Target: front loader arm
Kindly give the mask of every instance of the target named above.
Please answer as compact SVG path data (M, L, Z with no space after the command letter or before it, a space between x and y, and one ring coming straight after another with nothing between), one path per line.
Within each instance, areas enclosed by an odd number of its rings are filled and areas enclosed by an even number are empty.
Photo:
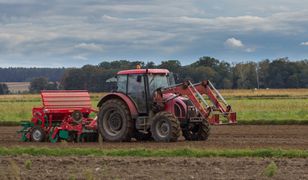
M219 92L213 85L209 80L205 80L207 81L203 81L200 83L194 84L195 87L200 94L205 95L209 98L212 103L213 106L211 107L213 112L214 112L212 116L210 121L221 124L220 120L219 119L219 115L223 115L228 121L228 124L233 124L237 122L236 119L236 112L232 112L231 105L230 106Z
M184 83L163 89L162 92L163 94L172 93L182 96L187 96L193 104L199 111L204 118L208 120L210 124L232 124L236 123L236 113L231 111L231 107L225 100L212 84L210 81L204 81L200 83L193 84L189 81L185 81ZM221 115L228 120L228 123L222 123L219 117ZM211 107L209 104L204 98L205 94L211 102ZM212 111L212 115L210 115L211 113Z
M185 81L184 83L180 84L170 87L163 89L162 92L164 94L171 93L182 96L183 95L187 96L189 99L198 110L205 119L208 119L209 116L211 111L210 106L209 108L207 104L205 104L206 106L205 108L199 100L198 99L198 98L202 98L203 99L200 93L199 94L190 81ZM205 100L203 103L206 103Z

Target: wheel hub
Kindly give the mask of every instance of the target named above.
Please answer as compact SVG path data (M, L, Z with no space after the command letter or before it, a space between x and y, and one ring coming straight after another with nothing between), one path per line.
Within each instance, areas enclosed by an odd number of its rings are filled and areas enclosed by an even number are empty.
M156 129L158 133L159 136L164 137L168 136L170 130L169 125L166 121L162 121L164 122L158 123L158 126L157 124Z
M112 110L108 111L110 112L106 112L103 123L104 128L106 132L110 135L114 136L120 133L123 126L123 122L121 114L119 112Z
M39 141L42 135L42 133L38 130L34 130L32 137L34 140Z
M116 113L117 114L113 114L111 115L109 125L110 123L110 128L114 131L118 131L120 130L122 126L122 122L121 117L120 115Z

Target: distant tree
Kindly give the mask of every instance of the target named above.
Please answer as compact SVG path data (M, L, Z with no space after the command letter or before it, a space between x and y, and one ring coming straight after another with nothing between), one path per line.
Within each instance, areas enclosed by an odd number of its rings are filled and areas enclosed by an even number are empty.
M257 68L259 79L259 87L261 88L265 88L269 87L269 82L270 78L269 73L270 60L266 59L267 60L264 60L258 63L258 70Z
M111 66L110 62L106 61L104 61L98 64L98 65L100 68L109 69L111 68Z
M74 68L70 68L72 69L66 69L66 70L62 78L61 83L61 88L68 90L80 90L87 89L86 86L85 81L86 83L86 78L82 70L80 69Z
M10 92L8 87L7 84L3 83L0 83L0 94L3 94L1 95L5 94L9 94Z
M150 68L148 69L152 68L156 68L156 66L154 62L150 61L151 62L147 62L145 66L145 68Z
M159 64L156 64L152 61L145 63L141 61L130 61L124 60L108 61L104 61L97 65L86 65L81 68L71 69L66 69L63 76L62 75L61 87L65 89L86 89L93 92L110 91L112 86L108 83L106 83L106 80L116 75L116 71L127 69L135 69L137 64L141 65L144 68L163 68L175 73L176 83L180 83L186 80L190 80L194 82L199 82L203 80L211 80L216 88L268 88L308 88L308 60L294 61L289 61L288 58L281 58L274 60L263 60L258 63L252 62L244 62L230 65L229 63L208 56L204 56L189 65L182 66L180 60L167 60L163 61Z
M48 79L44 77L37 77L39 78L34 78L30 83L29 89L30 93L38 93L42 90L46 90L48 85Z
M165 61L162 61L160 65L157 67L167 69L172 72L177 73L179 72L181 68L181 64L179 60L169 60Z
M214 85L218 88L231 88L232 86L232 69L229 63L222 61L218 61L220 60L210 57L206 56L202 56L204 57L199 58L199 60L191 64L190 66L192 69L190 72L194 74L194 81L209 80L211 80ZM200 71L199 67L207 67Z
M28 82L37 77L45 77L49 79L51 81L59 81L61 78L63 74L65 69L63 68L26 68L14 67L10 67L8 68L0 68L0 82Z
M203 80L210 80L214 82L216 81L214 81L217 76L217 72L210 67L204 66L199 66L201 67L190 68L190 72L191 76L195 82L199 82Z
M232 81L230 78L224 78L221 85L222 85L222 88L227 89L228 89L232 88L232 84L233 86Z
M144 67L144 62L140 61L135 61L121 60L118 60L114 61L110 61L112 62L104 61L102 62L97 66L104 69L132 69L136 68L136 65L142 65L140 66Z
M216 70L216 69L218 66L220 62L220 61L214 58L206 56L202 56L204 57L199 58L199 60L191 64L192 67L207 66L212 68Z
M235 88L256 88L257 86L257 80L256 67L256 63L252 62L247 62L249 63L240 63L235 65L233 72L233 82L234 80L233 84Z
M298 75L300 87L304 88L308 88L308 60L305 60L297 62L297 64L299 71Z
M106 80L116 75L117 69L106 69L99 65L98 66L90 65L86 65L81 68L67 69L65 72L60 85L62 89L71 90L88 90L92 92L96 92L111 91L115 84L111 85L111 84L106 82Z
M57 82L48 82L48 84L46 88L46 90L55 90L59 89L59 86Z
M297 73L299 73L298 68L297 68L295 63L288 61L290 60L286 57L284 58L280 58L275 60L270 63L268 72L269 74L269 86L272 88L278 88L295 87L298 82L297 83L298 80ZM289 77L292 76L294 77Z

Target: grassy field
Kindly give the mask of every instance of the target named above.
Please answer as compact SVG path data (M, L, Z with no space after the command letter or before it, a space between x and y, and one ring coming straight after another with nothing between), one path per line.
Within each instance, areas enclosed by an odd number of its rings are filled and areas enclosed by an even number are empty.
M237 113L238 121L244 124L252 124L260 122L272 124L294 123L298 123L300 124L308 120L308 89L271 89L269 90L265 89L260 90L221 90L221 92L228 102Z
M308 89L280 89L278 90L274 89L272 90L221 90L222 94L231 105L233 110L237 112L237 118L239 123L248 124L268 123L272 124L297 123L299 124L308 122ZM39 107L41 103L40 95L2 95L0 98L0 123L5 124L6 121L13 121L17 122L23 120L30 120L32 107ZM95 107L100 98L105 93L93 93L91 96L93 107Z
M226 89L224 90L219 90L223 95L224 97L231 98L252 98L256 97L271 98L293 98L291 97L300 98L298 97L308 98L308 89L257 89Z
M180 149L162 149L158 150L144 149L108 149L110 150L95 148L45 148L29 147L25 148L21 147L16 147L6 148L0 147L0 156L9 155L19 155L23 154L37 156L73 156L100 156L123 157L128 157L126 156L135 157L199 157L227 157L231 158L242 157L274 157L279 158L283 157L292 158L308 158L308 150L293 150L271 149L234 149L214 150L194 149L190 148Z

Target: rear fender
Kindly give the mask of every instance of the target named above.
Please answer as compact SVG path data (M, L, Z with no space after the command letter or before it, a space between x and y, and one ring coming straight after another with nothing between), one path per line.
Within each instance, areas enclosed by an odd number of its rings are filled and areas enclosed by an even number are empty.
M101 99L97 105L97 107L99 107L100 108L104 102L108 101L106 100L115 99L119 99L123 101L127 106L133 119L136 119L138 116L138 112L135 104L134 103L129 97L122 93L110 93L105 96L101 98Z

